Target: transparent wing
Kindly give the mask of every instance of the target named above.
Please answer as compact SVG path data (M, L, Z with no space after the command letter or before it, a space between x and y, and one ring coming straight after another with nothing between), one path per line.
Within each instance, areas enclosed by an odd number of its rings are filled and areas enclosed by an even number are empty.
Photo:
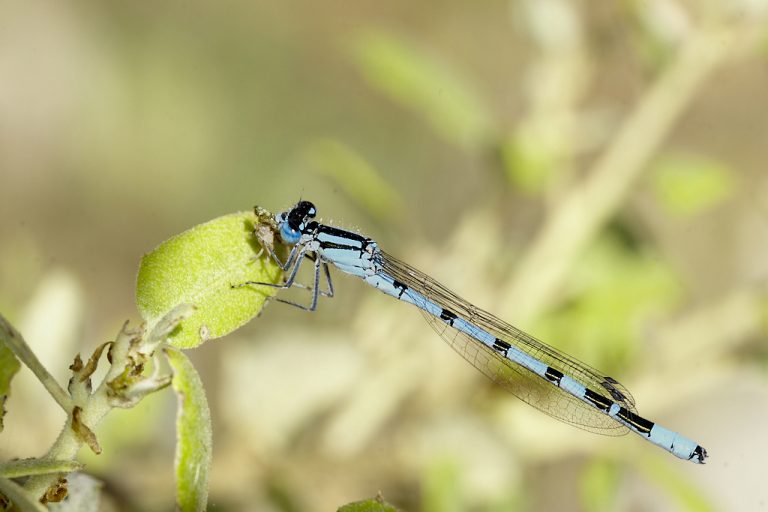
M408 286L406 293L417 303L421 300L419 294L473 324L579 382L594 392L598 393L632 412L637 413L633 399L627 389L616 380L540 341L467 302L425 274L381 251L380 263L382 271ZM555 418L583 429L605 435L625 435L629 429L612 418L534 373L502 356L491 348L422 310L424 316L429 324L448 344L468 361L494 381L522 400Z

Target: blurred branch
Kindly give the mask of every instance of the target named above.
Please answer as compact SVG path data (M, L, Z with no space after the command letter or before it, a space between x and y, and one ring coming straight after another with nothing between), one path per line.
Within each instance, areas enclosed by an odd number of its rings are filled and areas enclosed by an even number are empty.
M677 397L689 394L699 394L705 389L712 389L745 376L745 367L728 364L728 360L744 345L759 335L764 326L763 310L765 306L766 291L765 287L746 287L733 290L725 295L670 322L652 333L652 350L645 351L652 360L643 362L649 367L653 368L653 372L639 372L642 376L631 385L637 396L647 394L656 397L653 407L659 410L669 407L674 399L666 390L675 387ZM706 369L690 373L681 378L680 368L694 366Z
M705 353L708 360L721 360L727 353L733 353L736 346L760 331L762 321L761 310L764 306L765 289L746 288L735 290L721 297L715 302L708 304L668 324L654 338L654 343L659 360L653 364L662 364L665 360L672 368L678 368L686 362L702 358ZM694 343L681 343L681 340L690 340Z
M613 142L598 160L581 185L575 187L563 197L517 266L516 271L502 296L506 310L513 311L521 323L528 321L551 303L577 256L620 206L653 155L706 79L727 55L738 27L727 30L713 28L699 30L683 43L676 58L646 94L619 130Z
M535 50L529 69L521 81L523 88L527 110L514 131L501 148L505 171L515 188L523 193L538 194L558 183L572 180L574 154L584 145L585 131L576 114L594 75L594 69L584 41L583 21L577 5L568 1L551 1L527 0L519 3L519 7Z
M73 408L73 403L66 391L62 388L52 375L50 374L30 348L21 335L1 314L0 316L0 337L21 361L30 368L35 375L65 412L70 413Z

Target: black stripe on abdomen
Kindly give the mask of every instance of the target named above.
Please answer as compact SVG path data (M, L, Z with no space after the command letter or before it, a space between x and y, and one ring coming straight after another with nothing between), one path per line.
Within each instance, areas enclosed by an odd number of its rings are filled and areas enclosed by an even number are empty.
M398 298L402 298L403 293L408 289L407 285L395 279L394 281L393 279L393 285L394 287L399 289L400 291L398 295Z
M639 432L643 434L650 435L650 432L654 425L654 422L648 420L640 416L629 411L625 408L621 407L616 415L621 419L632 426Z
M445 321L450 325L453 326L453 322L458 318L456 314L446 309L442 309L442 310L440 314L440 318Z
M511 346L510 344L498 338L495 338L492 348L501 354L506 356Z
M602 411L607 413L613 403L611 400L606 397L587 388L584 397L593 405L598 409Z
M563 373L551 367L547 367L545 374L545 378L549 381L559 386L562 378L564 375Z

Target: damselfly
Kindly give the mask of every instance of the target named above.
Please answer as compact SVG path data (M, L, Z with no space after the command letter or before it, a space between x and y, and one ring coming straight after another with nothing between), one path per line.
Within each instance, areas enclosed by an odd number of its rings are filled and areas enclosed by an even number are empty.
M274 227L281 241L292 248L285 262L281 261L269 244L263 244L270 255L287 274L284 284L248 282L236 286L261 285L285 289L294 286L300 265L306 258L314 262L314 275L311 303L306 306L282 300L305 310L315 311L320 296L334 296L328 263L346 273L359 277L382 292L419 308L431 326L446 342L483 373L527 403L560 420L586 430L608 435L622 435L631 431L680 458L703 464L707 456L706 450L694 441L640 416L628 390L616 380L538 340L464 300L428 276L382 251L373 240L352 232L315 222L316 207L308 201L301 201L290 210L277 214L274 219ZM327 285L325 291L320 291L321 271Z

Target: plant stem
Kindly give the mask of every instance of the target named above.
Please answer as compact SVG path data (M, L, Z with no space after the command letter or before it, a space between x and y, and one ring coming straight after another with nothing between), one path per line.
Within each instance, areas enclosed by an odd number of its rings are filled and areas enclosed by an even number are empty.
M9 478L16 478L35 475L41 475L55 473L63 473L81 470L83 465L77 461L69 460L60 460L38 459L34 458L9 461L0 463L0 477Z
M73 408L73 402L68 394L42 364L32 351L19 332L0 314L0 339L8 345L19 360L20 360L31 370L46 389L67 414L70 414Z
M82 446L86 441L94 452L99 453L100 449L93 430L114 407L132 407L145 396L170 384L171 377L156 374L148 378L142 374L147 361L179 323L190 315L195 308L187 304L180 304L159 320L148 336L144 325L135 330L127 330L127 321L109 348L108 357L111 365L97 388L91 394L90 377L104 346L95 349L93 364L72 364L73 375L70 385L70 390L77 403L70 413L64 427L56 440L42 460L57 463L74 459ZM24 486L25 491L37 497L42 497L48 489L58 481L61 473L30 476Z
M99 386L82 404L77 404L82 407L79 417L79 421L88 428L92 430L96 427L112 407L109 401L109 392L108 383L122 374L129 362L128 355L132 340L140 334L127 331L124 326L118 335L111 349L112 364ZM58 437L42 460L71 460L75 458L84 442L73 427L73 415L70 411L67 421ZM48 474L30 477L24 485L25 490L35 496L41 497L49 487L55 483L58 478L59 474Z

